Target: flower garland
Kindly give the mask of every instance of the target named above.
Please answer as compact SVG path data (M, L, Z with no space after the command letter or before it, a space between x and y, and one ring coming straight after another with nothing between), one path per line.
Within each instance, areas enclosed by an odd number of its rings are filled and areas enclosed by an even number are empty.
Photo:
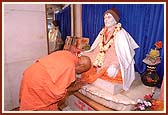
M121 30L121 23L118 23L115 28L113 33L109 41L105 44L104 41L104 32L105 34L104 30L102 35L100 32L101 37L100 35L100 44L99 42L100 51L98 55L97 54L96 59L94 63L92 64L95 66L100 68L103 64L104 58L106 52L111 46L114 41L115 35L116 37L117 32Z

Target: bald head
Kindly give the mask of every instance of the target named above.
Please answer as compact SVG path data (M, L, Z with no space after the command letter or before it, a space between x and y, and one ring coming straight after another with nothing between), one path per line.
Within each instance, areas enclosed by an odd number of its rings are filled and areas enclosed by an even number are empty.
M76 66L76 73L80 74L81 73L85 72L89 70L91 66L91 59L87 56L86 56L83 55L79 57L79 60L77 65Z
M84 56L84 55L78 58L82 59L81 60L81 63L85 65L86 70L89 70L91 66L91 60L88 56Z

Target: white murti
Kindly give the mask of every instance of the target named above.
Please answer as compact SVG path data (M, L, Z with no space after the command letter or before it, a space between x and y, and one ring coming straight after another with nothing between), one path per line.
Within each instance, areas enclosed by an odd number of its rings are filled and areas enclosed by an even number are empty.
M114 42L115 48L119 63L121 71L123 82L123 88L125 91L129 90L130 87L135 78L134 59L135 52L134 50L139 47L134 40L130 35L129 33L125 31L126 30L122 28L122 29L115 34L114 38ZM101 40L102 37L101 37L104 30L105 29L102 29L95 40L90 49L85 53L90 52L92 52L99 44ZM100 61L95 61L94 65L95 64L102 65L101 60L103 60L103 56L104 55L100 54Z
M135 78L134 61L135 49L139 47L131 36L125 29L121 27L121 23L117 23L113 16L109 13L107 13L106 15L105 13L104 20L105 28L102 29L99 33L97 37L93 43L91 47L87 52L91 52L97 48L99 45L99 49L101 51L98 53L94 62L93 63L94 66L99 67L99 68L103 66L105 56L108 49L110 49L111 45L114 44L115 50L118 60L121 71L123 83L123 88L125 91L129 90L130 87ZM105 29L109 29L109 30L114 27L116 27L115 28L112 34L112 37L107 44L104 44ZM111 58L112 60L112 57L108 57Z

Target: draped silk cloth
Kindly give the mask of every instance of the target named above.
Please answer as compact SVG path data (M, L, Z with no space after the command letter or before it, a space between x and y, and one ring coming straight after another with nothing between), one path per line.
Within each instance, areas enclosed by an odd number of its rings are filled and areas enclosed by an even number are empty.
M116 35L114 39L115 40L114 43L115 51L118 58L116 61L118 61L120 66L122 78L123 80L123 88L124 90L128 90L130 87L135 78L134 61L134 57L135 53L134 49L138 48L139 47L134 40L129 34L128 32L127 32L122 28ZM87 51L87 52L92 54L97 47L99 47L98 45L100 41L100 38L101 34L104 30L102 29L93 43L89 51ZM107 56L108 60L112 60L115 59L111 56ZM106 55L109 55L107 54L112 52L106 52ZM86 52L82 53L85 54L85 53ZM106 61L106 58L105 59Z
M66 51L58 51L49 55L38 60L27 69L25 71L23 74L23 78L21 83L20 94L20 110L56 110L57 108L57 102L61 99L66 95L67 88L74 80L75 82L75 63L77 63L78 59L77 57L70 52Z

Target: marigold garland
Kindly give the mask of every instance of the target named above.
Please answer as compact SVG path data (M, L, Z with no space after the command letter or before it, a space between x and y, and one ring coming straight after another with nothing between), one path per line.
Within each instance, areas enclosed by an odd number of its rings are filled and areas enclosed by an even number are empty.
M112 36L108 42L108 43L105 44L103 40L104 40L104 36L105 32L104 31L101 33L100 34L100 44L99 42L100 51L98 55L97 54L96 59L94 63L92 64L97 67L101 67L103 65L104 57L106 52L111 46L114 41L115 37L117 33L117 32L121 30L121 23L118 23L115 28L113 33Z

